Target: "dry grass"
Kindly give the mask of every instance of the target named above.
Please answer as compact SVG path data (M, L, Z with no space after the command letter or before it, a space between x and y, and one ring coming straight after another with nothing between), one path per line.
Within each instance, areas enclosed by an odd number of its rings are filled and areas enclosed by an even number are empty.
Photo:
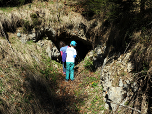
M0 76L1 82L0 89L1 87L0 96L1 109L0 112L3 113L19 113L23 114L30 113L32 114L37 113L41 113L46 114L50 113L63 112L67 108L75 112L81 110L80 112L91 112L91 110L98 112L101 110L104 110L103 104L102 93L102 88L99 84L95 85L93 84L98 83L99 71L97 75L86 70L78 76L76 76L76 82L69 86L70 82L67 84L63 84L63 78L60 74L60 68L58 65L58 70L51 69L47 72L47 68L51 67L47 61L47 56L44 49L40 47L36 44L31 42L30 43L22 44L19 39L14 36L14 34L9 33L9 36L13 36L10 39L11 45L12 43L13 51L9 46L8 42L4 39L1 39L0 42L1 43L0 48L6 52L0 62ZM61 94L63 90L63 93L59 96L55 92L60 90ZM46 77L46 74L51 72L52 76ZM74 95L72 94L69 95L68 93L71 92L73 93L73 89L76 93ZM58 85L63 86L63 85L66 87L58 89ZM85 81L84 73L89 77ZM66 98L71 99L70 102L65 101ZM57 84L53 81L58 77ZM84 85L84 87L80 87L79 83L80 84ZM100 91L100 96L97 97L97 95ZM67 93L64 92L66 90L70 91ZM84 80L82 84L80 80ZM61 107L57 107L60 103ZM55 63L53 60L51 63ZM87 94L83 94L84 91ZM97 94L91 94L95 92ZM77 97L73 97L76 95L78 95ZM91 107L97 107L97 109ZM89 103L92 102L92 105ZM89 95L87 99L88 93ZM10 108L7 110L5 109Z
M65 5L61 2L57 4L55 1L52 5L52 2L35 2L32 4L28 4L24 6L19 8L15 8L10 12L5 12L1 13L0 18L0 33L3 29L6 33L6 31L10 31L15 32L16 28L23 25L22 20L25 20L30 22L31 24L32 22L30 15L33 13L37 13L38 14L40 19L44 21L41 23L41 27L47 27L51 26L55 29L58 29L63 27L67 25L68 24L73 24L74 26L78 26L79 23L82 22L86 24L87 21L79 14L78 13L74 13L70 7L68 6L63 6ZM61 20L60 21L60 22L57 21Z
M14 37L9 41L14 42L12 45L13 50L10 48L8 42L0 36L0 49L1 49L0 53L4 55L2 57L0 60L0 82L1 80L0 86L1 90L0 91L0 113L6 114L11 113L20 113L22 114L27 113L31 113L31 114L35 112L38 113L45 113L41 100L45 96L41 95L37 96L37 92L39 94L40 90L38 89L43 89L41 90L42 92L44 88L45 90L43 91L48 92L45 95L51 96L51 89L50 91L47 84L49 83L45 80L45 78L40 71L44 70L48 67L48 63L46 62L48 59L47 55L45 53L45 49L41 48L41 47L34 43L32 45L27 43L28 44L23 44L16 38Z
M0 89L1 87L0 96L0 113L22 113L20 114L29 113L54 113L55 109L54 108L58 105L54 105L54 102L59 99L54 98L55 96L53 91L57 84L52 80L56 80L56 70L49 69L51 73L47 70L52 66L49 66L48 59L44 49L43 49L36 44L32 43L32 45L28 44L28 42L25 44L21 44L19 40L15 35L7 32L9 31L16 33L16 30L23 26L23 20L29 21L32 25L32 20L30 16L33 13L37 13L42 21L43 21L40 27L46 28L51 26L52 28L57 29L63 28L68 25L73 24L75 28L79 26L77 25L82 22L88 26L88 22L79 14L73 12L69 6L65 6L61 3L58 4L50 2L43 2L34 2L18 8L14 8L14 9L8 12L5 11L1 12L0 19L0 32L8 33L12 48L11 48L7 41L0 37L0 46L2 55L0 58L0 76L1 82ZM57 70L58 76L60 76L60 72ZM47 82L48 79L50 83ZM52 76L50 79L50 75Z
M48 64L46 54L44 50L37 45L30 42L26 44L21 44L17 38L13 34L9 34L10 38L9 37L13 50L10 47L7 41L3 39L0 40L0 54L1 52L0 59L0 89L1 87L0 96L0 113L32 113L30 114L37 113L53 113L56 105L53 104L52 99L55 96L51 94L54 88L51 88L54 84L52 80L51 84L44 79L48 79L47 75L48 71L45 70L49 67ZM32 25L32 21L30 15L33 13L38 13L39 17L43 22L40 26L44 28L51 27L57 29L63 28L71 24L76 28L81 22L85 24L88 29L95 20L88 21L85 19L78 13L73 12L71 7L67 5L61 4L64 2L58 4L51 2L41 2L37 1L32 4L28 4L24 6L19 8L15 8L10 11L5 11L1 12L0 19L0 31L2 34L2 30L5 32L9 31L14 32L21 26L23 25L22 20L29 21ZM138 45L138 47L135 47L132 54L131 59L134 63L136 65L135 70L147 70L148 66L150 69L152 55L151 54L152 49L150 45L147 49L142 45ZM99 104L96 98L96 94L90 97L90 100L86 99L86 104L83 106L81 108L88 112L92 110L92 106L96 107ZM96 92L91 88L95 81L89 77L87 81L84 79L85 89L91 93ZM93 30L89 30L94 34L100 28L101 24L100 22ZM117 76L112 84L116 86L119 79ZM104 39L107 39L109 33L107 31L103 36ZM96 91L103 89L97 86ZM44 106L48 101L49 108ZM125 75L123 69L120 75ZM88 76L92 76L88 73L84 72ZM99 100L102 100L102 96L100 96ZM77 92L85 92L83 90ZM44 74L40 71L45 71ZM91 100L93 105L90 105ZM93 109L95 112L97 108ZM142 43L143 41L146 39L142 39ZM147 63L143 63L144 60ZM140 78L139 76L134 78ZM147 101L143 100L143 103ZM150 75L150 70L148 72ZM90 83L86 82L90 81ZM47 100L44 98L48 98ZM102 106L103 104L99 105ZM29 44L32 43L32 45ZM47 110L47 112L44 111ZM103 108L99 107L98 108Z

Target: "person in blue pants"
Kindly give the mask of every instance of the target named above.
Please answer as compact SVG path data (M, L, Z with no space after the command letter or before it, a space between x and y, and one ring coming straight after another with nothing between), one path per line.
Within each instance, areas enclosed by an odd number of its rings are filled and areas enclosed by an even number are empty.
M65 76L66 72L66 67L65 69L66 61L66 49L70 46L66 45L63 41L60 41L59 45L60 49L60 53L62 57L62 61L63 69L63 73Z
M77 53L75 48L77 43L75 41L71 41L70 46L70 47L66 49L66 55L67 53L66 60L66 74L65 81L68 81L70 77L71 81L75 80L74 79L74 72L75 60Z

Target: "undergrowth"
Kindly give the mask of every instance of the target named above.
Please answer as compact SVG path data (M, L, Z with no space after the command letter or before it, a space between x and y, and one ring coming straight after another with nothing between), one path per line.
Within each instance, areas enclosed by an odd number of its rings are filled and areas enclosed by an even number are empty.
M81 82L78 87L80 89L75 90L75 95L77 99L78 103L77 105L79 110L80 110L80 113L85 114L89 113L94 114L105 113L103 112L107 109L105 109L104 104L102 93L103 89L99 82L100 78L100 73L101 72L97 71L94 73L95 72L90 72L90 70L88 69L84 69L80 75L79 73L79 77L81 81ZM84 59L84 68L86 63Z
M15 38L12 39L13 43L13 51L9 49L9 47L2 45L0 46L7 52L4 56L8 59L2 60L1 59L0 68L0 77L1 81L0 86L0 104L1 102L0 111L2 113L14 113L12 114L21 113L29 113L33 112L34 114L34 110L38 110L36 112L40 113L44 113L43 103L42 102L46 101L45 98L46 96L49 100L52 94L52 97L56 97L53 94L54 90L53 89L57 87L57 83L56 82L57 78L62 77L61 75L56 68L52 67L54 66L52 65L57 63L52 61L54 60L49 59L42 49L39 48L39 51L33 51L37 45L32 42L24 44L20 44L22 43L18 40L15 40ZM51 83L54 85L49 86L49 83ZM35 108L39 105L39 109ZM61 68L61 65L57 66ZM51 91L50 88L52 88L52 89ZM40 93L43 92L43 94ZM36 58L31 58L34 57ZM52 108L51 104L50 105Z

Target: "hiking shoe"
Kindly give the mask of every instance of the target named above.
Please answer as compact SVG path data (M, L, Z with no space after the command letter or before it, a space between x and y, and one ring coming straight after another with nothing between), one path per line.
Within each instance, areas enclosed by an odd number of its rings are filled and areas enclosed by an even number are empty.
M65 82L67 82L69 81L65 79Z

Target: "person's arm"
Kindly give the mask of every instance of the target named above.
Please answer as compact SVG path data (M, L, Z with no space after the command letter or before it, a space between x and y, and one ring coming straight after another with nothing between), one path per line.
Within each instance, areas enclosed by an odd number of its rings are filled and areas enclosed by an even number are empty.
M63 54L63 53L64 52L60 51L62 57Z
M75 49L74 52L74 58L76 58L77 53Z

